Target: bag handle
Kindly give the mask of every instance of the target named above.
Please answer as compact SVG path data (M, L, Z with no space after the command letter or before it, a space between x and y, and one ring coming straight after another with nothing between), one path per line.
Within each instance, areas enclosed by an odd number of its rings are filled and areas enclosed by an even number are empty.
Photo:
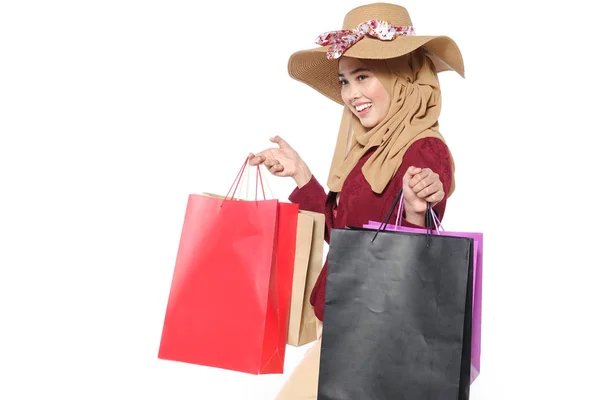
M249 157L246 158L235 179L227 193L224 200L228 200L231 192L231 201L233 200L240 184L247 175L248 174L244 175L244 171L246 170L246 166L248 165ZM266 196L262 176L260 169L260 164L256 168L257 172L255 194L255 201L258 201L258 186L260 181L260 184L263 196L263 200L266 200ZM231 191L233 190L233 194Z
M442 232L444 230L443 226L442 226L440 221L432 207L431 207L429 212L427 212L431 214L433 224L435 227L436 232L439 236L440 232L440 228L442 228ZM400 202L398 207L398 211L396 219L395 226L400 226L401 222L401 216L403 215L404 205L404 196L402 192L400 199Z
M403 191L402 188L396 196L393 202L380 226L377 230L372 240L374 242L379 232L386 229L392 214L394 210L398 205L399 201L400 203L399 215L401 215L401 210L403 210ZM425 218L425 224L427 232L428 240L428 244L429 246L430 236L433 232L434 218L436 218L430 202L427 202L427 208Z

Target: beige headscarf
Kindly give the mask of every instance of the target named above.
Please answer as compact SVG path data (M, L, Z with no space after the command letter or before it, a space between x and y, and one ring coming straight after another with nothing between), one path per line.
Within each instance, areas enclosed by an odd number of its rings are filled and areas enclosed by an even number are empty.
M377 125L369 130L362 126L358 118L345 105L328 181L329 189L334 192L340 192L345 179L362 156L373 147L378 147L362 167L362 172L374 192L381 193L400 167L405 153L411 144L417 140L427 137L435 137L445 141L438 130L438 120L441 109L441 96L437 74L432 61L420 49L398 58L383 60L360 60L376 75L390 95L391 103L387 116ZM450 196L454 189L454 177L450 191L446 197ZM454 161L451 166L454 172Z

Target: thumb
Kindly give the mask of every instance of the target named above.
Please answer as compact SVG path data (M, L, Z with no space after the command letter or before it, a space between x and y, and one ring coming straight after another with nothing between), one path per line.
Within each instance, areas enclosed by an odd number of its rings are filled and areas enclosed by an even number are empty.
M279 145L280 148L285 148L290 147L288 143L279 136L277 134L277 136L270 138L270 141Z
M405 178L411 179L413 176L421 172L422 170L421 168L413 167L415 166L410 166L407 170L405 174Z

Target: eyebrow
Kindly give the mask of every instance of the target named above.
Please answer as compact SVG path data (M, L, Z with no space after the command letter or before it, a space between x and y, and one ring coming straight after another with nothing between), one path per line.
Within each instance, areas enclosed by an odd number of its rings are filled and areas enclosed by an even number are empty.
M350 75L353 75L360 72L370 72L370 70L366 68L365 68L360 67L350 72ZM338 73L338 78L343 77L344 77L344 74Z

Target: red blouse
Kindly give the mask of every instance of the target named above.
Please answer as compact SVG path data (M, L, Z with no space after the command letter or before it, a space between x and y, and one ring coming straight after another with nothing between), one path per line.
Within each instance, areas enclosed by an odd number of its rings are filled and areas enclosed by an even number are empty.
M342 187L338 204L336 204L336 192L326 193L314 176L307 184L300 189L296 188L289 197L290 202L299 204L300 209L321 213L325 215L326 226L325 231L325 241L329 243L330 232L333 228L342 229L348 226L360 226L367 224L369 220L382 221L392 204L395 197L402 188L403 177L407 170L411 166L431 169L439 175L446 193L448 193L451 185L452 171L450 153L445 143L436 138L424 138L413 143L406 152L403 158L403 163L384 191L380 194L373 192L362 173L361 168L375 149L370 150L359 161L347 177ZM318 319L323 320L327 266L327 259L317 280L310 299ZM446 198L433 207L441 222L445 210ZM416 226L402 218L402 225L412 227ZM395 223L397 209L390 218L391 224Z

